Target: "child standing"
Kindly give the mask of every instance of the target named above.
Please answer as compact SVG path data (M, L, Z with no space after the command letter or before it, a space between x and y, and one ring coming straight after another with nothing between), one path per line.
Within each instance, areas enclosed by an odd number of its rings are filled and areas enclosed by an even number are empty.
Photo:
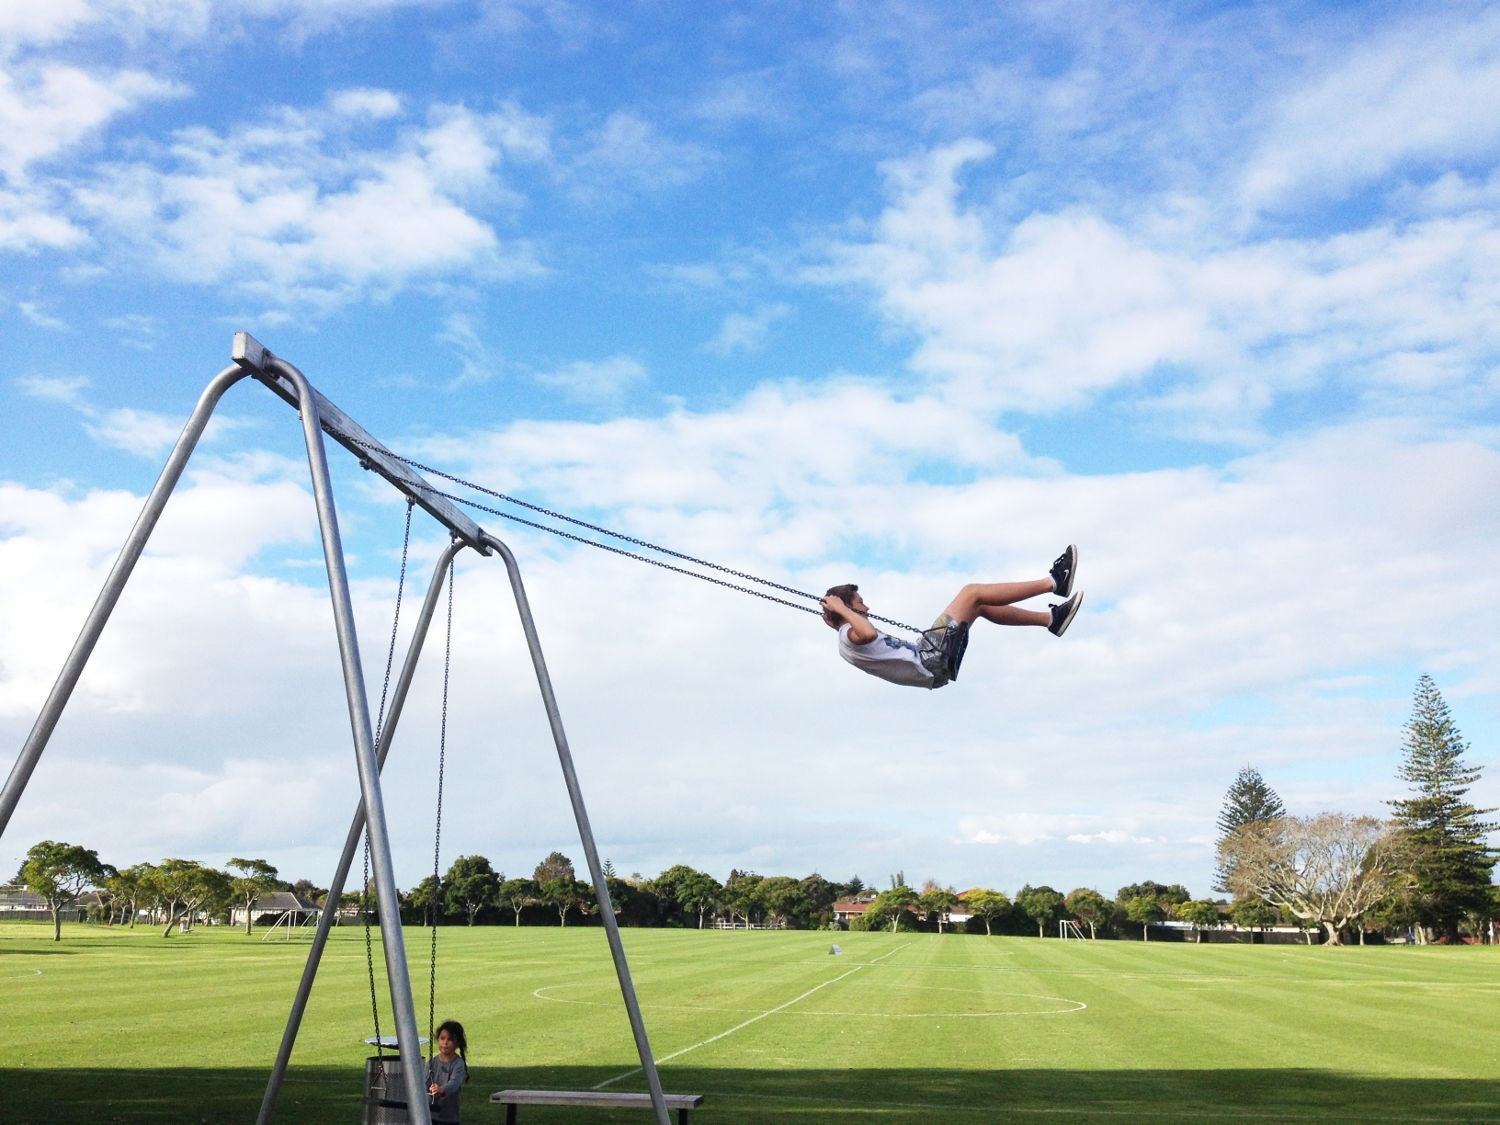
M457 1125L460 1121L460 1099L462 1086L468 1081L466 1061L466 1038L462 1024L449 1019L439 1026L436 1033L437 1053L428 1061L427 1074L432 1120L436 1125Z

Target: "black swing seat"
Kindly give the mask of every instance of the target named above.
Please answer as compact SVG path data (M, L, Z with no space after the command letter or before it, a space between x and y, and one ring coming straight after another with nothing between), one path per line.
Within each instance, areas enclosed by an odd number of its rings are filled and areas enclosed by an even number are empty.
M522 1105L589 1107L604 1109L617 1108L636 1108L651 1109L653 1105L650 1093L598 1091L574 1091L509 1089L493 1093L490 1098L491 1103L506 1105L506 1125L515 1125L518 1107ZM680 1125L686 1125L689 1111L700 1106L704 1100L703 1094L664 1094L664 1100L668 1108L677 1111L677 1119Z

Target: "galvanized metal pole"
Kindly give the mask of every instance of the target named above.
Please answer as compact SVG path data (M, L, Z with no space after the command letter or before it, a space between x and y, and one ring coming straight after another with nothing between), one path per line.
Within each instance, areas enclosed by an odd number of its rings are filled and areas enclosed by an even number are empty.
M222 370L204 390L116 560L0 793L0 837L4 831L108 620L220 398L233 385L247 374L236 365Z
M506 544L484 532L485 542L500 554L505 563L546 711L586 858L624 1001L648 1088L659 1125L670 1125L669 1113L635 992L611 900L547 668L516 560Z
M362 801L356 808L338 865L330 886L292 1007L257 1120L258 1125L270 1125L290 1058L332 924L337 914L339 901L364 829L366 812ZM389 703L389 709L382 727L377 747L377 768L382 770L397 728L449 565L466 544L456 539L444 551L435 569Z
M419 1125L431 1125L430 1109L424 1082L425 1068L420 1051L392 860L350 591L321 427L318 402L305 376L290 364L266 354L265 361L296 387L318 514L342 668L376 886L382 941L410 1120Z

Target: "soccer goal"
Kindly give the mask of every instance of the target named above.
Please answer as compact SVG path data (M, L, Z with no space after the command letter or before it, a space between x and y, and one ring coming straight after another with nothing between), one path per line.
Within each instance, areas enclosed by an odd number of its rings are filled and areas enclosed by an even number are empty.
M1088 940L1089 935L1085 933L1077 922L1068 918L1059 922L1059 937L1063 939Z

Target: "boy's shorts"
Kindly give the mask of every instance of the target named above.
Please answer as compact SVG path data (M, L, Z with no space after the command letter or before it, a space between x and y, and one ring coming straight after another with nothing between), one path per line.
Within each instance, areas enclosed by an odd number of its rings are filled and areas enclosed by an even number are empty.
M933 689L956 679L967 646L969 634L969 623L953 620L948 614L942 613L929 630L923 632L918 648L919 659L923 665L934 677Z

